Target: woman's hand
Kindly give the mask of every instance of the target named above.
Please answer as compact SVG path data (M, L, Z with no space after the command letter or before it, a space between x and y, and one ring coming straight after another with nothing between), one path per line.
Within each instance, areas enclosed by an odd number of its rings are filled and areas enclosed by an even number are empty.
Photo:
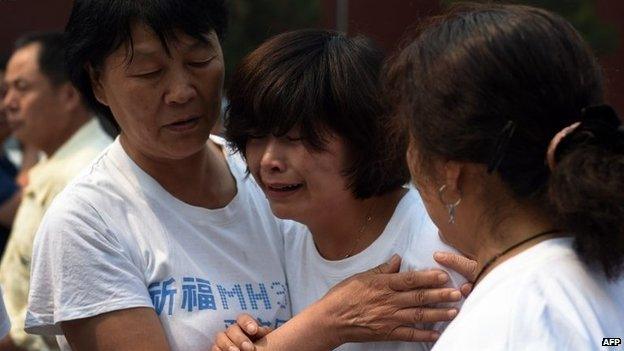
M475 278L476 279L478 264L477 262L458 254L443 252L436 252L434 255L434 259L440 264L462 275L468 282L464 284L459 288L464 297L468 296L472 289Z
M457 309L427 307L432 304L460 301L462 295L458 290L450 288L441 288L449 279L447 274L440 270L418 271L397 273L400 266L400 258L396 254L390 262L349 278L332 288L323 298L307 308L284 325L255 343L255 350L323 350L332 349L348 342L391 341L403 341L424 342L435 341L439 335L437 331L423 329L415 324L449 321L458 313ZM248 328L258 328L257 323L250 316L242 316L237 319L238 324L219 334L213 347L215 351L253 350L249 344L255 338L249 338Z
M435 341L440 334L436 331L420 329L416 324L441 322L452 320L458 312L455 308L440 307L436 308L427 306L434 304L459 301L462 295L458 290L450 288L441 288L449 281L449 276L444 271L438 270L418 271L397 273L400 266L400 258L396 254L389 263L377 267L367 272L356 275L342 282L331 289L319 303L324 303L336 325L337 334L340 338L338 345L348 342L389 341Z
M236 324L229 326L225 332L221 332L217 334L216 338L211 350L214 351L254 351L255 349L253 342L262 338L272 332L272 328L260 326L258 322L254 318L247 314L243 314L237 317Z

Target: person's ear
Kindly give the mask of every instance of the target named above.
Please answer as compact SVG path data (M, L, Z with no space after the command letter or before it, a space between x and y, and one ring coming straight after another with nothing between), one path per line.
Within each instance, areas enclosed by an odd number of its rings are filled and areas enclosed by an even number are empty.
M106 94L102 84L102 76L100 72L92 67L89 63L85 67L89 75L90 80L92 89L95 97L97 101L104 105L108 106Z
M65 83L58 87L58 91L61 102L61 106L67 111L72 111L80 107L82 103L81 95L73 85L69 82L65 82Z
M457 194L457 197L461 197L461 188L462 176L465 176L466 170L463 163L458 162L454 161L445 161L442 167L442 173L444 180L444 185L446 185L446 191L452 194Z

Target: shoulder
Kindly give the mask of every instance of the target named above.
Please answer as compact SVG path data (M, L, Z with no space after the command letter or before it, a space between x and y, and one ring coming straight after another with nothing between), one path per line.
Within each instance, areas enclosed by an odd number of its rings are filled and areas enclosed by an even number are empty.
M238 178L252 178L249 174L246 162L242 154L238 152L230 147L225 139L219 136L211 135L209 140L216 145L221 149L226 160L234 176Z
M89 232L96 232L105 231L109 224L113 222L116 213L122 214L133 201L128 201L139 196L133 194L127 183L122 179L118 169L114 169L108 153L108 148L96 158L91 164L65 186L52 201L44 216L37 235L37 240L50 239L49 235L57 238L62 235L75 235L79 233L79 228L85 229L90 228Z
M91 163L72 179L58 196L55 200L57 212L67 207L60 204L74 204L78 203L89 204L95 207L100 203L108 201L117 194L124 192L124 188L121 184L119 170L114 168L112 164L108 153L109 149L105 149L101 154L95 156ZM70 205L67 209L73 209Z
M438 229L430 218L417 191L411 187L397 208L397 214L402 217L403 228L396 228L402 231L402 235L406 236L406 244L404 247L402 270L442 269L448 270L440 265L433 259L434 252L444 252L459 253L456 249L444 243L441 239L438 233ZM458 286L464 283L466 280L458 274L454 272L449 272L453 286Z
M540 244L541 256L532 259L538 262L534 266L529 268L523 280L528 289L527 302L537 306L542 306L541 310L535 309L531 310L519 309L527 319L543 319L547 321L556 321L550 324L567 325L572 330L588 339L592 337L591 333L595 333L599 331L608 332L609 328L616 326L624 329L624 278L610 282L598 267L588 266L578 255L574 249L572 238L560 238L546 241Z
M411 186L410 186L397 205L388 226L394 229L399 229L404 232L409 232L409 237L418 240L422 240L420 233L426 233L433 232L437 233L437 230L435 226L431 221L423 202L418 192Z
M279 219L280 226L282 230L284 237L285 245L287 249L295 247L301 246L305 241L311 234L307 226L301 223L291 220Z
M542 243L510 259L491 272L474 290L464 304L461 312L451 324L443 336L441 345L451 344L479 346L485 349L515 350L522 349L593 349L599 346L595 340L609 333L608 328L620 328L624 326L622 301L612 303L613 297L606 292L602 278L594 273L580 261L571 246L571 241L566 239L554 239Z
M58 155L54 155L50 160L51 173L56 174L66 183L77 176L80 172L91 164L113 141L103 130L97 120L93 119L76 132L68 142L59 150Z
M540 319L543 315L544 307L543 301L534 296L539 293L532 281L524 279L497 279L493 284L490 278L489 285L477 285L472 293L464 302L458 315L448 326L436 344L435 350L454 350L475 349L498 350L524 350L529 348L518 347L515 343L521 339L528 343L530 339L539 337L533 333L543 328L544 321ZM530 310L536 312L531 315L523 315L523 310ZM539 347L535 349L544 349L544 347Z
M273 215L265 195L262 190L248 170L247 164L243 156L238 152L229 147L224 139L217 136L211 135L210 140L215 144L221 148L232 175L237 180L238 191L243 193L245 199L254 207L253 210L259 213L255 215L267 217L274 221L277 220Z

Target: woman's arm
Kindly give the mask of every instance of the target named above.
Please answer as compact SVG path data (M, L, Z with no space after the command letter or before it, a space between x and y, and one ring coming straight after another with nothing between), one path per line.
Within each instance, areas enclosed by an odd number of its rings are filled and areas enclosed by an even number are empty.
M153 309L144 307L115 311L88 318L62 322L61 327L72 350L83 351L170 351L163 328L158 317Z
M131 249L108 223L112 222L105 212L98 212L92 204L70 193L60 202L55 201L45 214L35 238L31 266L30 287L25 327L26 332L36 334L64 334L74 350L168 350L167 343L160 321L155 312L142 267L133 257Z
M382 265L370 271L356 275L342 282L333 288L320 300L303 311L279 328L255 342L255 349L276 351L289 350L311 351L332 349L348 342L389 341L435 341L439 334L434 331L417 329L414 324L452 320L458 310L451 308L428 308L423 306L434 303L458 301L462 295L455 289L441 288L449 279L445 272L438 270L397 273L400 265L400 259L395 257L389 264ZM220 333L215 341L214 350L232 351L231 346L242 345L243 340L235 336L242 334L239 325L246 325L252 320L241 318L238 325L232 326L228 332ZM233 335L234 340L230 339L229 335Z

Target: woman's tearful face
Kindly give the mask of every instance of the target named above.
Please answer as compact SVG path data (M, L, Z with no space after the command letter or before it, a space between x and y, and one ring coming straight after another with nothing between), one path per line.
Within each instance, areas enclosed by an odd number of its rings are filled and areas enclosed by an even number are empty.
M323 150L317 150L308 145L300 136L298 132L292 131L285 135L277 137L272 135L251 138L248 142L246 148L246 158L251 172L266 195L276 216L283 218L296 220L305 224L311 219L340 210L340 204L353 198L353 194L347 187L347 180L343 174L346 161L346 148L343 140L337 137L328 137Z

